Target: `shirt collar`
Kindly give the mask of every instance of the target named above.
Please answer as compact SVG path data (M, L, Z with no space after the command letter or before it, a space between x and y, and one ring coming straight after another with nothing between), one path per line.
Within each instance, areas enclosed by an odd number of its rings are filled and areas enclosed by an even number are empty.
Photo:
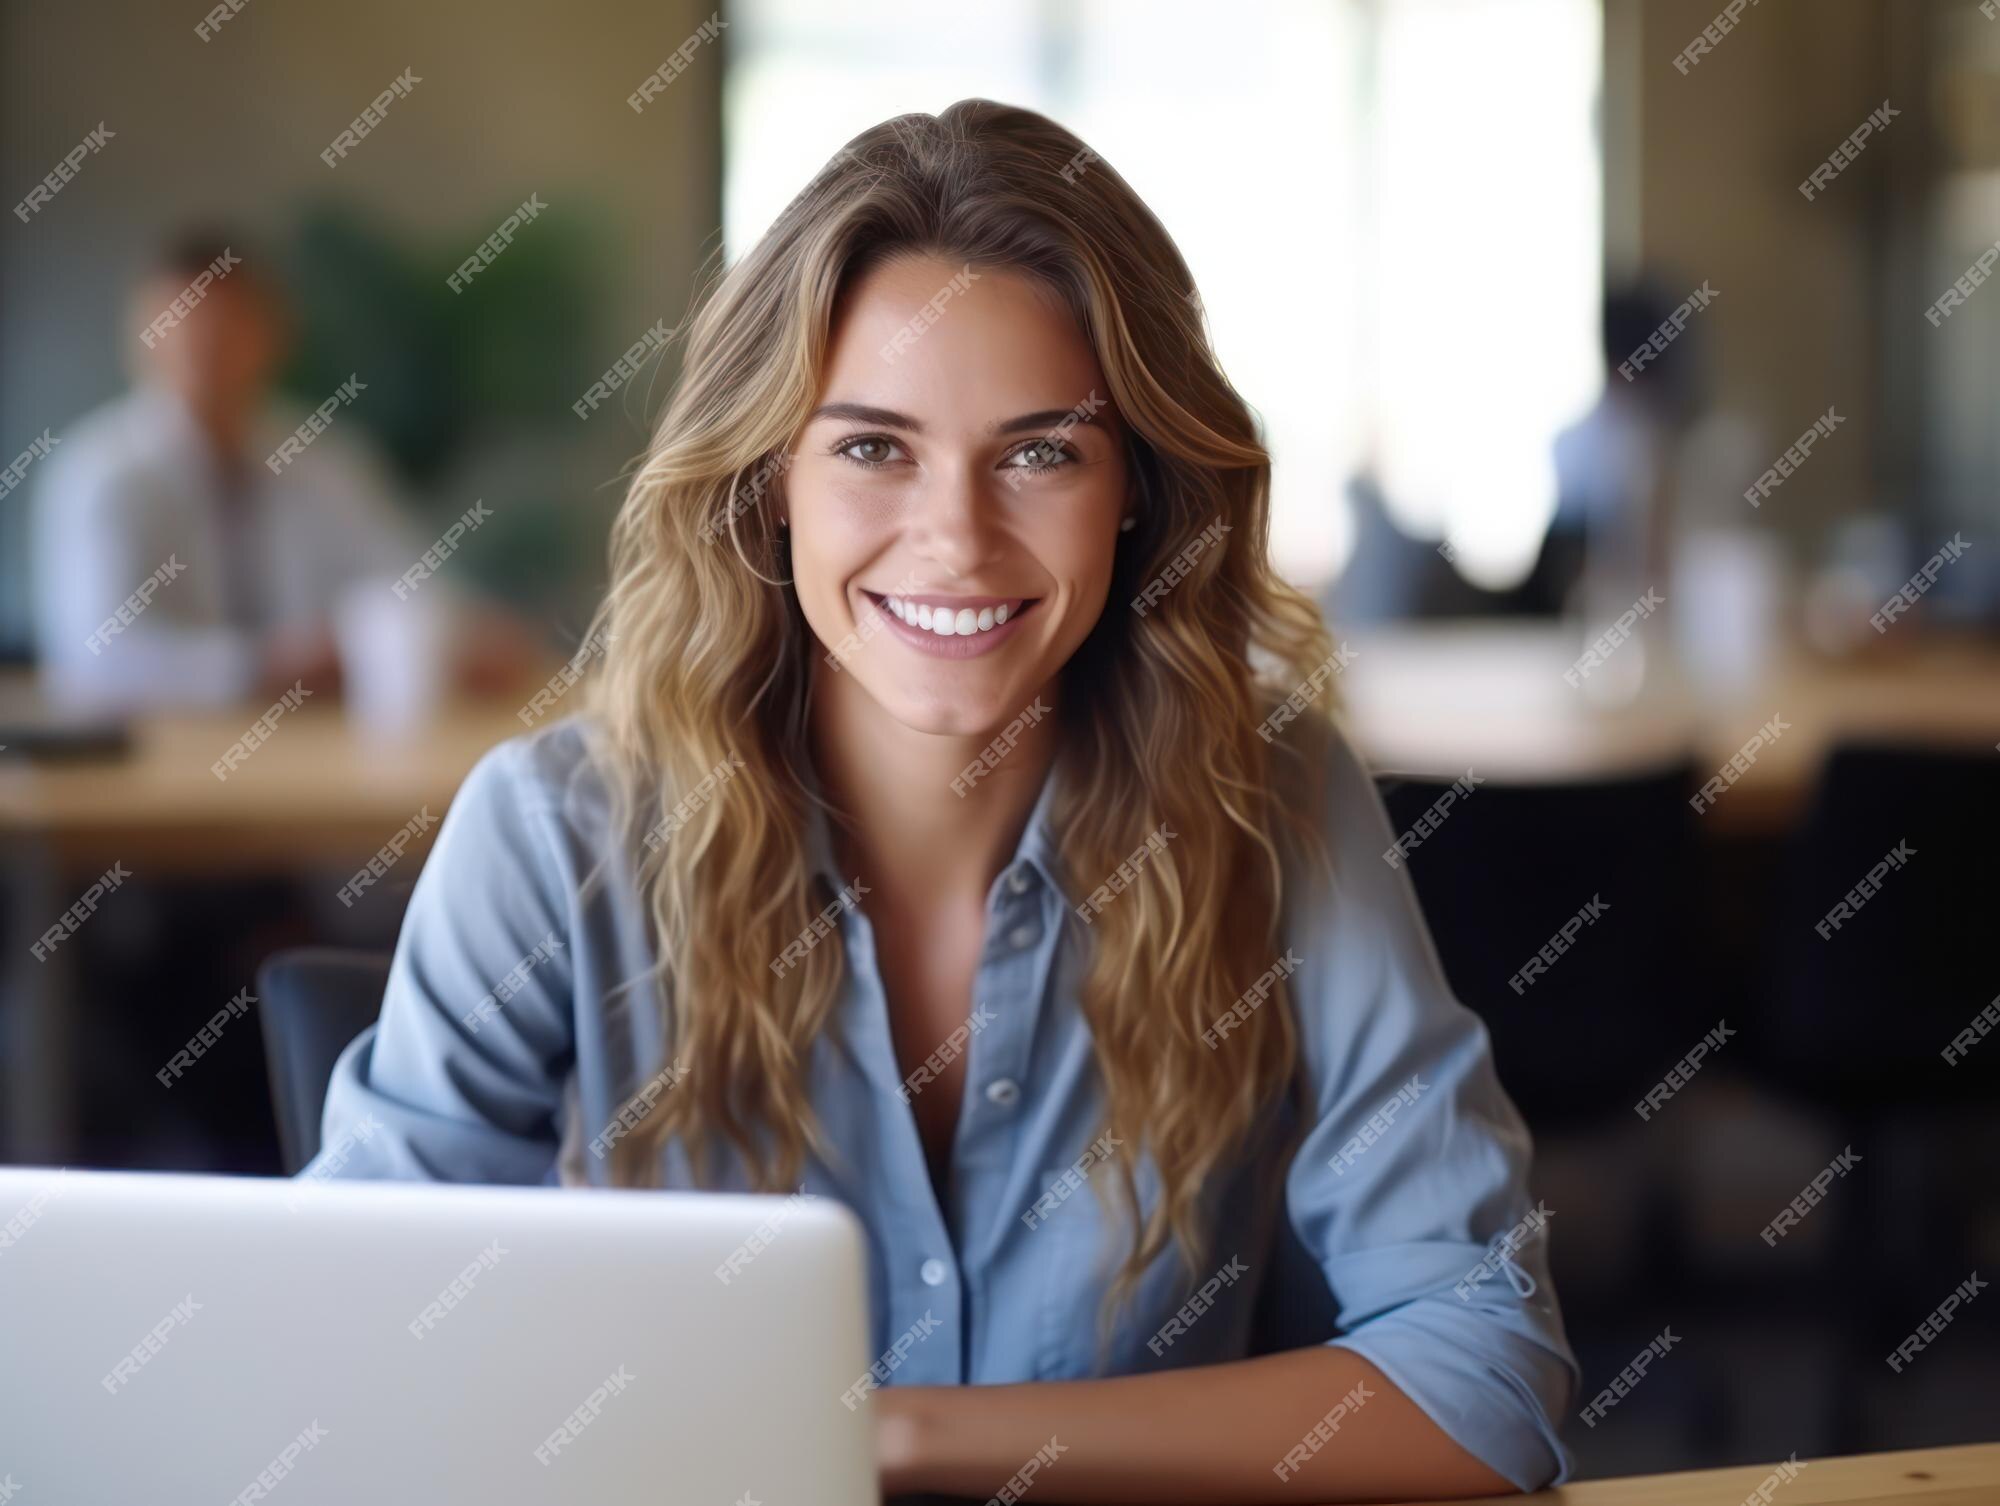
M1002 872L1002 879L1017 871L1033 871L1058 894L1063 894L1060 852L1053 833L1053 811L1058 782L1059 759L1051 763L1011 861ZM837 865L831 840L831 821L822 802L823 794L815 780L808 790L807 872L827 877L835 893L841 893L853 882L855 875L842 873Z

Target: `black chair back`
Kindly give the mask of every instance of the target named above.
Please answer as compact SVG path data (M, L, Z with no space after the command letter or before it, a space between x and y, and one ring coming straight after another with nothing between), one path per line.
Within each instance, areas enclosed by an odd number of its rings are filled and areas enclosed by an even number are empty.
M1462 796L1405 857L1453 992L1487 1022L1501 1079L1533 1129L1568 1127L1633 1111L1633 1107L1717 1020L1702 1017L1699 907L1700 875L1691 765L1683 763L1596 781L1523 786L1483 781ZM1396 832L1409 832L1452 782L1386 777L1378 782ZM1602 906L1529 975L1528 966L1573 917L1600 898Z
M258 995L273 1107L286 1174L295 1174L318 1153L323 1102L337 1056L379 1013L390 965L390 955L311 946L273 954L258 971Z

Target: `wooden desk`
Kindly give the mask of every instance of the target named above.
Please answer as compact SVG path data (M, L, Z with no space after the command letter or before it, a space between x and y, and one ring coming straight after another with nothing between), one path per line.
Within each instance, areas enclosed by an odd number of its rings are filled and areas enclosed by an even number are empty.
M288 870L319 864L346 878L427 809L432 823L404 849L399 877L414 876L464 775L487 749L527 728L518 715L522 700L453 704L427 728L390 742L373 739L350 724L335 706L302 705L274 721L269 737L219 780L211 768L265 710L256 708L147 717L135 724L133 746L121 755L35 763L0 758L0 917L10 929L0 961L0 1026L11 1034L0 1085L0 1150L14 1160L65 1162L75 1149L77 1001L72 970L76 939L36 961L30 946L113 863L142 879ZM88 921L77 936L88 945Z
M1702 693L1670 675L1651 674L1630 703L1605 705L1564 679L1582 649L1573 632L1540 624L1480 622L1337 634L1356 654L1336 683L1356 742L1377 770L1450 780L1471 769L1485 778L1530 783L1597 777L1692 756L1699 780L1712 777L1775 715L1788 725L1703 817L1705 831L1771 834L1797 818L1829 749L1841 739L1880 736L1992 751L2000 740L2000 646L1978 641L1938 640L1837 665L1794 655L1735 693ZM1629 643L1614 651L1609 668L1639 648Z
M429 727L393 741L377 741L354 728L335 706L303 705L277 719L268 738L219 781L211 767L262 713L262 708L153 716L135 724L133 747L122 756L34 763L0 760L0 837L35 841L67 868L98 868L122 859L130 868L210 873L365 860L425 807L440 819L471 764L498 741L527 730L514 702L452 704Z
M2000 1502L2000 1442L1805 1460L1796 1476L1770 1488L1770 1506L1992 1506ZM1630 1506L1743 1506L1774 1474L1775 1462L1768 1464L1586 1482L1526 1495L1481 1498L1458 1506Z

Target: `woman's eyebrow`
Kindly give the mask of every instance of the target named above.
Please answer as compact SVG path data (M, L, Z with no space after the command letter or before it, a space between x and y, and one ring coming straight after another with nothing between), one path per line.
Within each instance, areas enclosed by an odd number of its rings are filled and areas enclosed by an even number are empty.
M902 429L913 434L926 432L922 421L894 410L854 402L835 402L822 405L809 414L808 422L827 419L869 423ZM1075 409L1043 409L988 424L988 432L993 435L1045 431L1076 415ZM1089 422L1089 417L1079 416L1081 422Z

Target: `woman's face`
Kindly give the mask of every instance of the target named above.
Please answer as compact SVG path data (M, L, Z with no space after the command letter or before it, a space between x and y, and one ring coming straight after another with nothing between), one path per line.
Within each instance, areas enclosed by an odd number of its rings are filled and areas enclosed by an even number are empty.
M795 445L786 483L793 577L805 617L840 667L890 715L914 730L977 735L1017 717L1049 684L1092 628L1105 605L1128 488L1122 431L1093 349L1051 293L1023 276L911 255L889 260L856 280L836 314L830 353L814 412Z

